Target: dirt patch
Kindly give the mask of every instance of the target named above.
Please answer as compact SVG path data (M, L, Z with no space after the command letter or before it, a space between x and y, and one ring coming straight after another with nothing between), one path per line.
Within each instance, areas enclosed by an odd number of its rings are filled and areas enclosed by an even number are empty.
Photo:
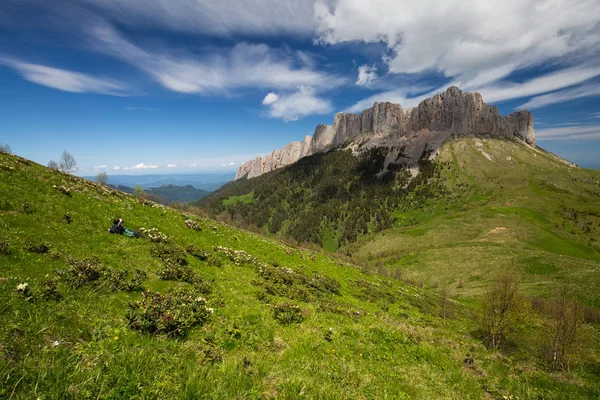
M492 234L497 234L508 230L508 228L499 226L501 227L496 227L491 230L487 233L486 232L486 236Z

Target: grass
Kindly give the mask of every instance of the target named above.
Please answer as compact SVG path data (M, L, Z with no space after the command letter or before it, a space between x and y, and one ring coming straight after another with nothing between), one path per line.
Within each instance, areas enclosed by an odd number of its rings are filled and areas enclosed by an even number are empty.
M542 333L540 316L536 317L510 352L488 351L474 332L477 326L471 317L477 308L477 300L452 301L454 318L439 318L439 299L435 292L385 277L336 259L149 202L41 166L17 157L0 154L1 243L0 263L0 398L190 398L230 399L277 398L449 398L592 398L598 395L598 332L588 327L588 348L570 372L551 373L536 352L536 342ZM176 317L189 324L184 335L152 334L128 327L130 304L141 301L146 290L163 294L184 292L203 299L195 306L213 310L205 321L197 323L182 305ZM114 217L122 217L128 229L155 228L166 236L168 246L158 245L148 238L134 239L107 233ZM89 265L82 260L91 260L101 271L96 279L76 286L61 273L74 265ZM105 284L108 272L123 269L131 274L137 269L147 273L140 288ZM192 283L159 278L166 261L191 269L197 278ZM433 234L454 245L454 239L431 226L416 235L390 232L390 238L411 238L425 250ZM44 298L42 289L47 279L55 279L60 298ZM399 263L427 264L419 253L406 255ZM470 230L473 250L487 226ZM595 260L587 261L588 267L577 266L582 280L590 279L586 271L595 267ZM456 252L446 245L434 260L448 259ZM285 319L274 310L296 306ZM32 244L47 244L47 252L32 252ZM447 225L466 223L460 218L447 218ZM537 260L538 265L547 265L553 255ZM28 293L15 289L22 283L28 283ZM189 229L187 219L195 221L200 229ZM194 255L182 256L181 249L193 249ZM541 254L530 250L529 258ZM465 358L474 360L467 367Z
M550 297L558 281L571 280L580 287L580 298L588 305L600 308L600 280L597 272L600 267L600 172L575 168L546 152L505 140L461 137L449 140L442 146L438 159L442 166L442 173L439 179L450 194L427 202L411 209L395 211L396 222L393 228L365 238L350 248L350 252L374 264L383 262L387 268L398 268L408 278L434 286L442 281L454 287L454 294L460 296L475 296L481 293L498 270L509 268L519 272L525 290L532 296ZM494 160L488 160L479 151L482 147Z

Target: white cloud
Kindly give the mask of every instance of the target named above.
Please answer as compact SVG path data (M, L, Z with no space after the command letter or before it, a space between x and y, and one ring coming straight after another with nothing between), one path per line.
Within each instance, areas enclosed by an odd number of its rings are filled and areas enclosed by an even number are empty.
M596 118L600 118L600 113L596 113L592 114L592 116Z
M0 58L0 65L5 65L10 67L17 71L25 80L44 86L64 91L76 93L96 93L119 96L127 96L132 94L132 90L125 84L119 81L112 79L94 76L86 74L37 64L33 64L5 58Z
M536 130L536 140L600 140L600 125L576 125L572 126L567 126Z
M543 2L528 0L498 2L474 0L450 0L442 2L431 0L412 1L374 0L367 2L360 0L339 0L334 3L324 0L316 0L315 15L318 21L318 42L332 44L355 41L371 43L385 42L389 51L383 58L392 73L418 73L430 70L438 70L447 76L473 77L487 70L505 67L505 73L567 55L587 53L600 43L600 34L597 28L600 11L596 0L558 0Z
M129 107L125 107L125 110L130 111L156 111L156 109L147 107L131 106Z
M201 1L179 0L81 0L90 4L95 9L100 8L109 13L108 17L114 19L123 24L155 28L159 26L170 30L205 33L227 36L234 34L257 34L262 36L282 33L308 35L312 34L317 25L313 17L313 8L314 0L296 0L292 1L270 0L246 0L242 3L238 0Z
M365 109L372 107L374 102L389 102L399 104L405 109L416 106L424 99L431 96L427 94L414 97L410 97L404 89L398 89L400 90L395 90L383 92L368 97L360 101L343 111L350 113L359 113Z
M263 105L268 105L272 104L278 100L279 98L279 97L276 93L270 92L265 97L262 102Z
M242 42L229 49L211 49L202 55L181 52L175 53L171 51L142 49L124 38L114 29L106 25L101 25L92 30L99 50L119 58L143 70L163 86L175 92L204 94L209 93L225 93L245 88L292 89L302 84L317 88L331 88L341 84L345 81L338 76L315 70L309 66L295 67L301 60L280 50L273 49L264 44L253 44Z
M236 165L235 164L235 162L231 162L227 165L232 166Z
M107 165L96 165L98 166L94 166L93 169L96 170L102 170L107 168Z
M358 68L358 78L356 82L355 81L356 85L367 87L371 85L378 78L377 73L377 69L375 65L370 66L365 64Z
M579 84L595 77L600 76L600 66L582 67L575 67L557 71L531 79L522 83L500 83L493 85L480 88L473 88L480 92L485 100L489 102L493 102L524 97L548 92L568 87Z
M401 104L404 108L413 107L424 99L445 91L447 87L454 85L466 91L476 91L481 94L485 102L491 103L520 98L551 92L581 84L600 75L600 67L592 66L579 66L555 71L520 83L508 82L502 82L489 85L478 85L472 81L464 82L457 80L418 96L413 95L418 91L407 89L401 89L379 93L359 101L345 111L350 112L359 112L366 108L371 107L374 102L388 101ZM539 96L516 108L540 108L547 105L579 98L600 95L600 85L596 84L590 85L586 85L560 91L544 96ZM484 82L484 79L478 82Z
M518 107L519 108L525 108L529 109L542 108L553 104L560 103L581 98L596 96L600 95L600 84L594 84L592 85L587 84L579 86L535 97Z
M115 170L119 170L122 168L119 166L115 166L111 169Z
M130 168L133 169L153 169L158 168L158 165L154 165L154 164L147 165L143 163L140 163L136 165Z
M167 167L170 168L177 168L179 167L178 164L168 164Z
M197 164L195 163L193 163L187 166L190 168L196 168L197 166Z
M268 105L269 109L268 116L272 118L282 119L286 122L298 120L298 119L309 115L320 114L327 114L333 111L333 104L328 100L317 97L315 89L307 86L300 86L296 92L286 95L282 95L274 102Z

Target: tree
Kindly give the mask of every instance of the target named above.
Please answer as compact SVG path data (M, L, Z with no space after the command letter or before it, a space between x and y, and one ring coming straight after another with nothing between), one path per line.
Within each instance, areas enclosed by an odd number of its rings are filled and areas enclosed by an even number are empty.
M7 143L3 143L5 144L0 144L0 153L11 154L11 146Z
M103 171L103 172L98 173L96 177L96 182L100 184L105 185L108 183L108 177L107 173Z
M63 172L70 173L74 171L76 169L77 163L75 159L70 153L65 150L64 150L62 154L60 164L59 163L60 168Z
M143 188L139 185L137 185L134 187L133 194L136 196L141 198L145 198L146 197L146 193Z
M567 284L563 284L558 289L550 308L550 322L547 328L548 334L545 336L550 343L552 363L552 370L564 369L569 370L571 362L578 350L578 344L581 334L581 329L583 325L583 312L582 307L571 299L572 295L572 291Z
M482 316L481 323L487 339L488 348L499 348L508 334L515 328L515 322L514 315L518 307L517 297L518 289L518 282L513 274L506 272L498 276L484 294L482 306Z
M50 160L47 165L49 169L50 168L56 170L60 169L59 168L59 166L57 162L53 160Z

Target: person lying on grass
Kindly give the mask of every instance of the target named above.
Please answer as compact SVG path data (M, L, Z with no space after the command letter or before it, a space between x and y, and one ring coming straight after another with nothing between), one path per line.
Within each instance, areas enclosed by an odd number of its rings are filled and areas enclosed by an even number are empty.
M111 233L120 234L124 234L125 236L138 238L142 236L139 232L130 230L126 228L122 225L124 221L120 218L116 218L113 222L113 226L108 230Z

